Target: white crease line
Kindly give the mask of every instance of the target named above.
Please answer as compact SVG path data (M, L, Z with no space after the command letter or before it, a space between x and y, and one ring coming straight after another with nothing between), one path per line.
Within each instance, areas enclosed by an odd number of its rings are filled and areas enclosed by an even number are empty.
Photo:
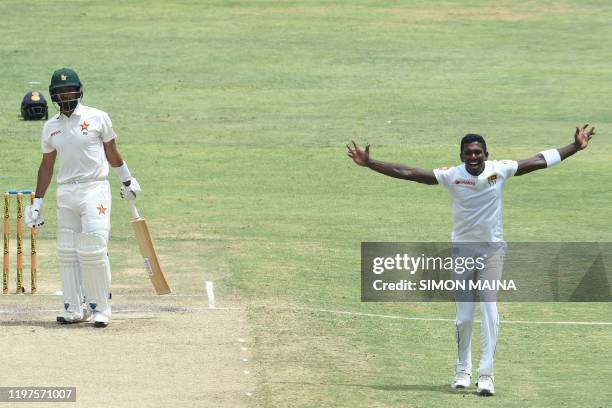
M444 318L416 317L377 314L335 310L300 307L271 307L271 309L298 311L305 311L344 315L358 316L389 319L416 321L432 321L455 322L455 319ZM590 321L522 321L504 320L500 322L506 324L545 325L606 326L612 326L612 322ZM133 309L117 310L113 312L118 314L125 313L170 313L201 311L210 311L214 310L223 311L238 310L245 311L244 307L230 307L218 308L213 309L207 308L184 308L183 310L171 311L163 310ZM0 310L0 314L4 314L13 315L29 313L49 313L58 312L59 308L50 310L7 311ZM478 324L481 320L475 320Z
M156 298L160 299L178 297L191 297L195 298L206 297L208 296L205 294L166 294L164 295L148 294L147 295L139 294L113 293L113 298L120 297L145 298ZM57 293L39 293L32 295L29 293L25 293L25 297L30 297L28 296L37 297L59 297L63 296L61 292ZM10 295L3 295L8 297ZM23 294L19 296L24 296ZM0 298L2 298L1 294Z
M177 310L163 310L141 309L113 309L113 313L118 315L122 314L139 313L181 313L199 311L230 311L239 310L243 312L244 308L234 307L226 307L220 308L218 307L214 309L206 308L184 308ZM58 309L41 309L19 310L12 310L8 311L4 310L0 310L0 314L13 315L20 315L34 313L58 313L62 310Z
M360 316L404 320L427 321L434 321L455 322L455 319L441 318L418 317L414 317L390 315L384 315L367 313L333 310L299 307L295 307L294 310L300 310L336 314ZM612 326L612 322L603 322L593 321L589 322L581 321L519 321L505 320L500 323L511 324L539 324L562 325L583 325L608 326ZM475 322L480 322L480 320L475 320Z
M612 322L600 322L592 321L594 322L582 321L501 321L501 323L508 324L540 324L563 325L593 325L612 326Z

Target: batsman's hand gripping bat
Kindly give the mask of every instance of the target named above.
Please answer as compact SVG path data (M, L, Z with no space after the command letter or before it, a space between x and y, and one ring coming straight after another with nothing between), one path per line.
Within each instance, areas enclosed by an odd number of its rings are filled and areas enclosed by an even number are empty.
M141 218L135 205L134 199L128 201L131 210L133 219L131 223L133 227L144 262L145 268L158 295L168 294L172 292L168 283L167 278L159 261L159 257L155 248L153 239L148 229L145 219Z

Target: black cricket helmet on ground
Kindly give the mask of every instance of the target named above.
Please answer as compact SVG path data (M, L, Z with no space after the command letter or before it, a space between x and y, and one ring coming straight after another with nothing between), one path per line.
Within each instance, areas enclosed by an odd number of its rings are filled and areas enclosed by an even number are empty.
M21 105L21 115L24 120L35 120L48 119L48 107L47 102L43 95L38 91L31 91L26 93L22 100Z

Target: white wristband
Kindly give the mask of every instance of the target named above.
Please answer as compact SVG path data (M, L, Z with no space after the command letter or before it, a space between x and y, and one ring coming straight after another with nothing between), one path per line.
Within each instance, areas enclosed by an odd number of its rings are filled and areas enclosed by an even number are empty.
M129 181L133 178L132 177L125 161L124 161L122 165L119 167L113 167L113 169L118 176L121 181L121 182L125 182Z
M561 157L557 149L551 149L544 151L540 152L540 153L544 158L547 164L547 167L551 167L561 162Z

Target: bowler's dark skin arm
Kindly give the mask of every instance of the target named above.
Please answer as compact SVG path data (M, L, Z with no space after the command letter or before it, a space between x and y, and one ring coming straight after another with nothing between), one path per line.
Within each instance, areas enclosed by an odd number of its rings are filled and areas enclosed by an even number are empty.
M581 128L577 127L576 126L575 139L574 143L568 145L557 149L562 160L563 160L586 148L593 135L595 135L595 128L593 127L587 132L588 123ZM546 168L547 166L546 162L542 154L538 153L537 155L527 159L518 161L518 167L515 175L518 176L526 174L537 170Z
M360 166L367 167L382 174L392 177L430 185L434 185L438 183L433 171L399 164L388 163L370 159L369 154L369 145L366 146L365 150L361 150L358 146L355 141L352 141L354 147L347 145L348 150L347 155L352 158L354 162Z

